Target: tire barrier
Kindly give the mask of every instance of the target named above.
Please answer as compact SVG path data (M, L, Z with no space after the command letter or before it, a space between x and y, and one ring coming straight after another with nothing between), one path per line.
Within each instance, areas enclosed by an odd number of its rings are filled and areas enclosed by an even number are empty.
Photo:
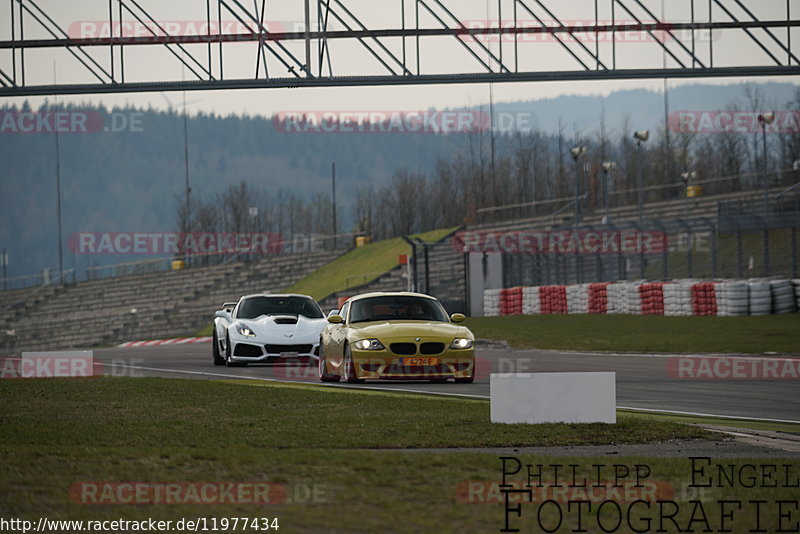
M791 280L794 287L796 300L796 309L800 311L800 279Z
M693 315L698 316L716 316L718 311L715 286L716 282L703 282L692 285L692 295Z
M778 314L787 314L796 312L796 298L793 283L789 280L772 280L770 283L773 305L773 313Z
M484 316L490 317L493 316L500 316L500 297L502 290L500 289L484 290Z
M595 283L589 284L588 297L588 314L606 314L608 307L608 292L607 290L610 283Z
M523 287L517 287L515 288L501 290L500 301L500 313L505 316L512 315L521 315L523 312Z
M772 310L772 298L770 282L765 280L754 280L749 282L749 314L755 316L762 316L771 314Z
M541 313L540 296L540 288L538 287L527 287L523 288L523 314L528 315L537 315Z
M692 297L692 286L695 282L688 280L683 281L678 281L667 284L663 287L665 306L665 316L692 316L693 312Z
M727 281L719 283L715 287L717 300L718 316L745 316L749 315L749 286L747 282L741 281Z
M541 314L568 314L568 307L566 290L566 286L543 286L540 290L540 306Z
M568 314L587 314L589 306L589 289L588 284L574 284L566 287L567 302Z
M625 296L627 291L624 283L611 283L607 288L607 314L621 314L626 313L624 309Z
M624 290L625 297L622 314L639 315L642 313L642 304L640 292L641 282L632 282L623 284L625 291Z
M665 283L646 283L639 287L641 306L641 313L644 315L664 315L665 311L664 296L664 287Z
M715 281L681 280L669 282L624 282L525 287L497 290L486 290L484 294L484 312L485 316L556 314L620 314L682 316L757 316L793 313L800 310L800 280L784 280L751 279Z

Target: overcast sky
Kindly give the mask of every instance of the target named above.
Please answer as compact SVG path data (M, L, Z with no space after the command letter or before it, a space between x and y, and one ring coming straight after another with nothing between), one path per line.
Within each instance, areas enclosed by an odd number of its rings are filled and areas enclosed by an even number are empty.
M306 89L283 89L188 93L189 112L268 114L290 110L411 110L484 104L489 100L488 84L432 86ZM566 94L606 94L617 89L643 87L661 91L662 79L623 82L543 83L494 83L494 97L497 102L540 99ZM107 0L82 0L78 2L42 0L36 3L72 36L88 37L109 36ZM715 65L767 65L772 60L739 30L696 35L696 45L701 61L708 62L709 40L713 41ZM126 81L192 79L193 74L185 70L174 56L161 45L125 48ZM84 83L97 81L66 51L43 49L26 52L28 84L50 84L55 75L59 82ZM422 73L481 72L483 67L458 40L451 37L422 39L420 69ZM203 0L138 1L157 22L177 33L205 32L206 4ZM520 71L576 70L581 68L552 37L524 36L517 45ZM675 61L664 54L653 37L643 33L618 36L618 67L678 67ZM509 26L513 20L514 0L447 0L442 2L466 25L478 26L503 20ZM371 75L388 73L357 41L338 41L331 44L331 58L334 75L360 74ZM340 0L370 29L401 28L401 0ZM60 97L61 101L104 103L109 106L129 104L165 108L182 104L180 92L99 96ZM266 0L266 26L273 31L302 31L304 12L302 0ZM225 44L225 78L254 78L257 59L258 43ZM551 1L545 3L560 20L586 24L594 22L594 0ZM644 4L656 15L668 21L690 21L690 0L644 0ZM745 5L762 19L787 19L785 0L744 0ZM25 15L25 38L47 38L51 37L31 16ZM125 35L147 35L128 12L124 17ZM404 43L408 67L415 72L417 51L413 38ZM110 71L108 48L94 48L89 51L98 63ZM266 60L271 76L287 76L287 71L273 55ZM11 19L6 5L0 26L0 39L11 38ZM512 69L515 61L513 39L502 45L503 59ZM388 39L383 42L399 59L405 51L401 39ZM611 23L611 0L599 0L601 22ZM207 50L206 45L191 45L186 48L206 66ZM414 27L415 1L405 0L406 27ZM539 23L518 3L519 21L527 26ZM304 44L284 42L285 47L304 62ZM420 18L422 28L433 28L441 25L423 9ZM0 66L7 74L12 72L10 51L0 53ZM239 32L232 14L223 10L223 28ZM611 63L611 44L607 38L600 45L601 59ZM696 20L709 20L706 2L696 2ZM616 22L635 22L634 18L617 5ZM671 36L669 46L684 63L690 61ZM486 62L489 55L474 42L467 45ZM499 42L483 42L495 56L501 55ZM538 16L549 23L553 18L526 0ZM218 48L212 48L213 72L218 75ZM633 14L645 21L653 20L639 7ZM594 51L593 35L582 37L586 47ZM691 48L691 33L675 36ZM715 7L714 21L731 20ZM254 13L254 0L239 0L241 4ZM732 83L741 79L705 79L712 83ZM792 30L792 43L800 43L800 29ZM573 43L571 47L587 62L589 56ZM316 0L312 0L312 26L316 26ZM113 32L119 34L118 17L115 5ZM749 16L737 7L733 14L744 20ZM212 0L212 21L216 23L216 0ZM776 35L785 41L787 30L776 30ZM795 20L800 14L800 5L789 15ZM696 83L702 80L675 81L670 84ZM768 46L776 55L779 47L769 42ZM800 79L793 77L778 79L798 83ZM356 23L337 9L351 26ZM342 29L344 25L337 21L331 29ZM19 19L16 15L16 32L19 37ZM31 98L34 107L43 99ZM116 67L119 75L118 49Z

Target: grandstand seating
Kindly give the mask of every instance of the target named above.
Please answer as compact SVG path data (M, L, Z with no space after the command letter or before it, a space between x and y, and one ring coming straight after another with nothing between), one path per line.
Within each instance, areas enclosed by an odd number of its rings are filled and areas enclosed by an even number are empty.
M20 352L24 350L58 350L76 347L102 346L133 340L190 336L212 321L214 312L226 301L235 301L244 294L282 291L309 273L338 256L342 251L266 257L253 261L175 271L146 273L97 280L62 286L48 286L32 289L0 292L0 352Z

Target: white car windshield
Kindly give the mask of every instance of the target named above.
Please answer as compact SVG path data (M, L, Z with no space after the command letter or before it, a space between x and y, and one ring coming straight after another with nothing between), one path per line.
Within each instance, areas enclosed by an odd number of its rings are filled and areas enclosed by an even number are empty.
M428 298L409 296L380 296L353 301L350 313L350 323L391 320L418 320L444 322L448 322L449 320L443 308L438 301Z
M280 297L259 296L246 299L239 305L236 317L240 319L253 319L265 315L301 315L308 318L315 319L323 319L323 313L316 302L310 298L294 296L286 297Z

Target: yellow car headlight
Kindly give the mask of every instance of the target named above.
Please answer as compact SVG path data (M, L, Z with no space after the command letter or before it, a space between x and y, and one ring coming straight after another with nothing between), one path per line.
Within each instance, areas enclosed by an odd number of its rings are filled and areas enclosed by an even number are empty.
M381 342L377 339L361 339L363 340L356 341L353 345L356 349L363 350L384 350L385 348Z
M473 340L466 338L455 338L449 347L452 349L468 349L473 347Z

